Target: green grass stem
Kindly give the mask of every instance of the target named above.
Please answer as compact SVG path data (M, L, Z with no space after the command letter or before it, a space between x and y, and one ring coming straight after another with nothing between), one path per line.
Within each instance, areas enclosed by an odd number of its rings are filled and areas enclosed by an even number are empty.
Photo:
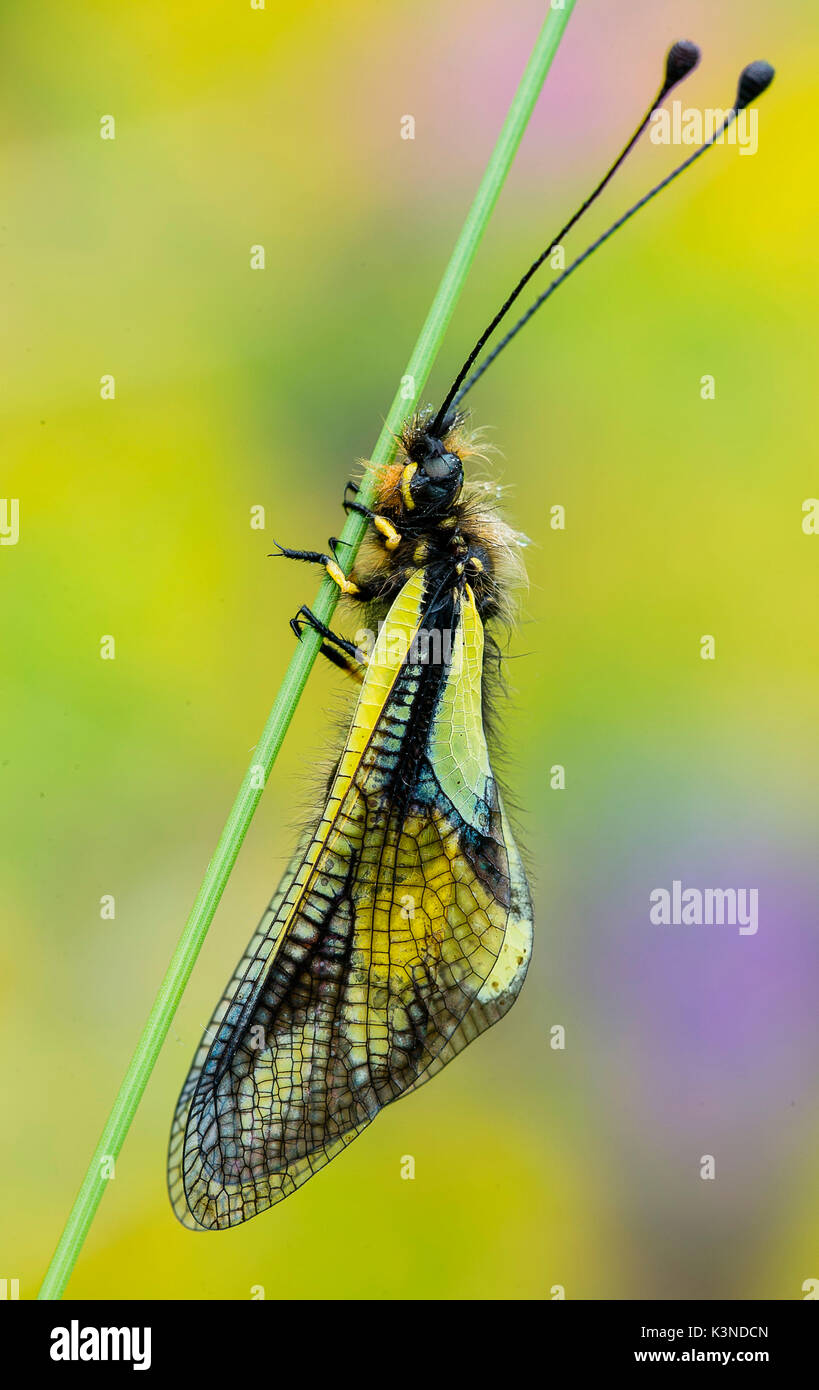
M103 1160L118 1157L261 795L259 768L266 783L317 654L321 638L307 627L288 667L193 906L166 972L40 1289L39 1299L61 1298L87 1235L108 1180L103 1174ZM390 461L395 449L395 440L410 413L416 408L490 216L576 1L566 0L563 9L549 9L471 207L414 348L372 454L372 466L363 481L360 500L366 505L372 499L376 469ZM351 512L339 539L347 546L346 567L351 567L367 526L365 519ZM329 624L339 596L337 585L325 577L312 608L321 621Z

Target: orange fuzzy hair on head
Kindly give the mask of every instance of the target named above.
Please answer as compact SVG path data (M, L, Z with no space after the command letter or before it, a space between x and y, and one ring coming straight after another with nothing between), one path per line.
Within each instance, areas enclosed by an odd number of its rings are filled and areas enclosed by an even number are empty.
M527 538L511 527L501 514L499 503L500 490L489 481L464 476L462 465L468 460L486 460L487 448L480 433L469 429L464 415L456 415L440 439L430 433L431 411L424 410L413 417L402 432L396 459L379 471L373 508L375 529L365 548L371 585L377 575L383 598L392 597L413 568L464 563L482 618L513 622L515 604L513 592L526 580L521 551ZM446 477L455 474L455 484L440 504L425 508L415 504L412 494L413 480L425 459L442 457Z
M407 468L412 466L417 454L427 441L432 414L431 408L427 407L410 418L398 439L398 452L393 462L381 468L378 475L375 510L391 515L403 509L401 486ZM452 454L463 463L475 458L485 459L486 451L481 432L466 428L466 414L457 413L440 439L441 448L448 454Z

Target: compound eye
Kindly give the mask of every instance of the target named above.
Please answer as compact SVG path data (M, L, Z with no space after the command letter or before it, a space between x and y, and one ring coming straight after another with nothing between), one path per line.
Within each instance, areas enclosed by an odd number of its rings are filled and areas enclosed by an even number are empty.
M463 483L463 471L461 462L457 455L450 453L442 453L437 455L428 456L418 463L410 484L410 493L413 505L422 513L436 512L448 507L460 491Z
M461 462L457 455L447 452L424 460L423 471L430 480L436 482L446 482L451 478L460 474Z

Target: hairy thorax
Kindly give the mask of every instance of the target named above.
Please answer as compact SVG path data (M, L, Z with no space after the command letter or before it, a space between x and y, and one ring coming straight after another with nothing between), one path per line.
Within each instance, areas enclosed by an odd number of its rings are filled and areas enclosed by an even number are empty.
M439 502L427 505L423 488L418 488L420 459L427 444L424 433L425 416L416 416L403 434L396 459L380 471L373 511L386 522L382 530L377 525L364 553L363 565L373 583L379 584L383 598L388 600L417 568L440 573L444 583L451 573L453 585L470 584L481 618L511 621L515 590L526 580L521 552L528 540L502 517L498 499L499 489L487 480L462 477L475 463L486 464L486 454L481 439L458 419L441 442L445 458L458 461L463 467L454 495Z

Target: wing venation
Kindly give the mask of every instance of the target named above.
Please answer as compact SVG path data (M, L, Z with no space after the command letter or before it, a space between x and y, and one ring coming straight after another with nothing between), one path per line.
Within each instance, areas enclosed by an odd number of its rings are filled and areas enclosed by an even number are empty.
M416 656L411 642L427 615L423 571L417 571L396 599L376 643L326 806L316 827L305 837L216 1010L177 1105L169 1157L169 1184L176 1214L190 1227L214 1229L237 1224L287 1196L356 1137L385 1105L418 1086L509 1007L521 985L531 948L531 909L523 872L489 765L480 714L483 631L469 591L451 613L455 636L450 667L436 672ZM417 713L426 709L430 718L419 726Z

